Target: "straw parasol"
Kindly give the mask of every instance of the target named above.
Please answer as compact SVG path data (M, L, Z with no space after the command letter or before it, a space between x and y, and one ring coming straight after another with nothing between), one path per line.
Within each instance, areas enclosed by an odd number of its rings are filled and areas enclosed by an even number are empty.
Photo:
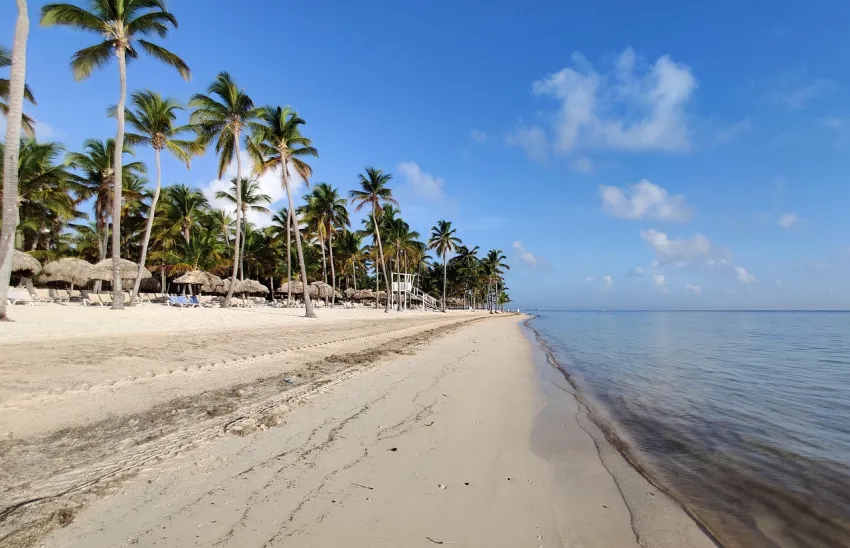
M357 292L355 289L351 288L347 288L344 292L345 298L350 299L354 298L353 297Z
M36 274L42 270L41 265L38 260L27 254L18 250L13 250L12 263L12 272L21 271L29 271L33 274Z
M334 294L334 289L329 284L319 281L314 282L310 283L310 296L313 297L314 295L314 287L315 289L315 296L319 298L329 298Z
M40 280L43 282L51 282L60 281L69 283L80 286L85 285L92 277L92 265L86 261L82 259L71 257L68 257L47 263L44 267Z
M177 278L172 282L177 284L194 285L201 286L201 291L211 292L216 291L218 286L222 285L223 281L219 277L207 272L200 270L192 270Z
M364 290L359 290L354 293L351 298L355 300L374 300L375 296L374 291L370 289L366 289Z
M303 294L303 283L299 281L290 281L285 283L278 289L278 293L288 293L289 291L290 284L292 284L292 293L298 295Z
M92 279L104 281L112 281L113 258L108 258L95 264L92 268ZM119 259L119 275L124 280L134 280L137 276L139 265L133 262L125 259ZM151 277L151 273L147 269L143 269L142 274L142 278L147 278Z
M250 279L237 282L234 292L253 294L260 293L264 294L269 292L268 288L255 280Z

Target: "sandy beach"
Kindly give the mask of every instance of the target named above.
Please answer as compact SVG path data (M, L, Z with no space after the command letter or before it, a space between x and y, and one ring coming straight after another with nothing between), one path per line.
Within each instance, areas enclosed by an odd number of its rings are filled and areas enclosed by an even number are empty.
M0 546L297 546L332 547L462 546L707 547L714 545L678 506L638 475L603 439L591 437L592 427L563 380L548 366L521 325L522 316L462 312L385 314L371 310L323 311L319 321L303 320L294 310L180 311L152 307L122 313L72 308L51 311L42 306L18 315L19 322L0 334L2 408ZM61 317L69 315L41 330L45 313Z

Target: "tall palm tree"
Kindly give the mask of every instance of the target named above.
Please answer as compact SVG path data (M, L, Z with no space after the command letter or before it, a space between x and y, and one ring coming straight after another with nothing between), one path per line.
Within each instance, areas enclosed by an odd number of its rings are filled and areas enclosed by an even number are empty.
M349 191L350 203L355 204L355 213L367 205L371 206L371 214L375 237L378 244L380 267L383 271L384 281L388 296L390 291L389 281L380 234L379 219L381 209L383 204L399 204L393 197L391 189L386 184L392 179L392 175L374 167L368 166L365 170L365 174L358 174L358 183L362 189ZM388 297L384 313L389 313L390 306ZM376 276L379 275L376 267Z
M309 156L318 157L317 151L312 145L312 141L301 134L301 126L307 123L288 107L265 106L260 109L258 122L251 122L252 137L249 143L249 151L255 159L255 171L262 172L277 168L281 171L282 185L286 191L290 211L295 211L293 198L289 181L289 169L292 168L306 183L312 174L312 169L302 158ZM290 215L293 230L295 234L296 246L304 289L305 315L312 318L316 317L307 289L308 282L300 233L295 215Z
M14 42L11 64L11 77L5 141L7 145L3 152L3 196L2 207L3 219L0 231L0 321L7 321L6 311L8 290L10 282L15 231L18 220L16 208L18 183L17 176L23 101L25 88L26 56L26 48L29 29L28 9L26 0L17 0L18 14L16 21Z
M126 60L139 58L139 46L149 55L176 69L188 81L190 77L190 69L182 59L172 52L140 37L156 34L161 38L166 37L171 27L177 28L177 19L166 9L164 0L90 0L88 11L73 4L64 3L46 4L41 11L41 25L46 26L61 25L97 34L103 41L78 51L72 57L71 66L76 80L86 79L96 68L104 66L113 56L117 59L119 71L120 93L116 110L117 128L114 160L115 186L113 206L113 292L121 294L120 259L120 221L122 202L122 153L124 146L124 135L126 88ZM123 299L113 299L112 309L124 309Z
M132 93L131 102L132 107L125 110L126 121L133 130L124 136L129 145L143 145L152 147L155 154L156 178L156 187L152 197L141 246L138 275L135 280L132 293L131 304L136 301L146 260L155 213L161 190L161 151L165 149L189 167L191 156L202 151L196 141L180 140L179 136L192 130L191 125L177 126L176 121L178 112L185 109L176 99L162 97L159 93L149 90ZM115 116L116 106L109 110L111 116Z
M9 105L8 103L10 96L11 83L9 79L0 78L0 113L8 117L9 113ZM22 113L22 123L23 129L27 136L31 137L35 137L35 121L27 115ZM0 68L10 67L12 63L11 52L0 44ZM37 105L37 103L31 89L25 83L24 90L24 99L33 105Z
M470 298L470 304L474 310L474 298L473 289L480 272L481 261L477 256L479 249L479 245L471 249L464 245L460 245L456 250L456 255L448 264L456 264L460 283L464 286L464 296Z
M230 245L231 231L235 222L228 212L223 209L218 208L210 210L207 216L206 223L209 228L217 233L221 233L223 242L229 247Z
M274 227L278 240L285 233L286 272L286 278L288 282L292 280L291 271L291 236L292 222L290 210L286 206L272 216L272 226ZM291 304L292 300L292 284L287 284L288 291L287 302Z
M228 72L221 72L209 86L206 94L194 94L190 100L190 106L195 108L189 121L197 126L198 140L204 148L215 140L215 150L219 157L218 178L222 178L230 163L235 159L237 168L236 176L237 184L236 225L234 241L234 261L231 279L236 281L239 262L240 240L241 230L240 226L242 169L240 151L242 137L244 126L257 116L257 112L251 99L236 83ZM225 309L230 307L235 283L230 285L226 298L222 304Z
M241 215L243 223L243 234L247 234L247 211L251 211L264 213L268 213L269 209L263 204L271 204L272 198L268 195L263 193L260 184L257 180L251 180L244 178L239 183L234 177L231 181L232 188L227 191L217 191L215 196L216 198L225 200L237 206L241 207ZM244 279L244 261L241 259L244 252L246 238L243 238L241 249L238 255L240 259L240 279ZM237 197L237 192L241 192L241 196Z
M108 246L110 210L115 182L113 158L116 143L111 138L104 141L94 139L87 139L83 144L84 152L70 153L66 160L80 172L76 179L80 184L79 199L83 200L91 198L95 198L94 213L98 229L99 261L105 260ZM142 176L146 171L146 166L140 162L132 162L126 163L122 162L122 180ZM124 154L133 154L132 150L126 142L124 148Z
M432 228L431 237L428 243L430 249L434 249L438 255L442 256L443 264L443 282L442 311L446 313L447 267L447 254L454 251L461 243L460 239L455 236L457 230L452 227L452 222L444 220L439 220L437 224Z
M161 221L157 218L157 223L162 225L170 234L181 234L185 242L189 242L193 231L205 217L208 201L200 191L179 184L164 188L163 205L164 215Z
M306 204L304 208L306 222L314 221L320 229L320 241L322 248L323 262L324 260L324 250L326 241L329 253L332 287L336 288L336 275L333 251L333 237L337 229L350 226L350 222L345 199L340 196L338 190L327 183L317 183L310 194L304 197ZM332 305L335 305L335 290L331 299Z
M364 251L362 247L362 237L358 231L352 231L344 229L337 241L337 248L341 263L341 275L345 280L348 275L351 275L354 290L357 290L357 271L358 265L363 265L366 259Z
M502 276L506 270L510 270L510 266L504 262L507 258L500 249L491 249L482 261L484 271L488 284L488 305L492 314L496 305L496 299L490 285L495 283L495 295L499 295Z

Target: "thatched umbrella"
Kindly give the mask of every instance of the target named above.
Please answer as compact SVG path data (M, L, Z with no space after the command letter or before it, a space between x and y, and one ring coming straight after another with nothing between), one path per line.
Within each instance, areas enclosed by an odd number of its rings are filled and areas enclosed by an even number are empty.
M278 293L288 293L290 285L291 283L292 291L291 289L292 294L303 294L303 283L300 281L290 281L285 283L278 289Z
M92 268L92 279L104 281L112 281L113 258L108 258L95 264ZM119 274L122 280L135 280L138 273L138 264L125 259L119 259ZM150 278L151 274L147 269L143 269L142 274L142 278Z
M343 295L338 292L340 291L335 291L335 299L341 300L343 299Z
M269 292L268 288L255 280L249 279L237 282L234 292L251 294L255 294L260 293L264 294Z
M161 292L162 288L160 281L155 278L151 277L152 278L143 278L140 283L140 292L145 292L150 293Z
M210 274L200 270L192 270L173 280L173 283L192 285L203 285L211 283Z
M18 250L13 250L12 265L12 272L23 271L29 271L34 275L42 270L41 263L33 257L25 253Z
M345 298L352 299L357 292L355 289L351 288L347 288L344 292Z
M315 288L315 293L318 298L329 298L334 294L334 289L329 284L319 281L310 283L310 296L313 297L314 296L314 292L313 288Z
M375 300L375 294L373 290L369 289L359 290L354 293L352 297L355 300Z
M92 279L92 265L83 259L67 257L47 263L44 267L40 280L43 282L50 282L61 281L80 286L85 285L88 281Z
M201 286L201 290L209 293L217 291L217 288L223 285L223 280L219 277L215 275L210 273L206 273L209 278L209 282Z

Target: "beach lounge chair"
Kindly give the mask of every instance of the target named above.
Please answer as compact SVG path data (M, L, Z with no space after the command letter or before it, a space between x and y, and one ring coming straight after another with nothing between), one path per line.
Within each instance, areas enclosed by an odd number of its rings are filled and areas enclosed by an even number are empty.
M26 288L35 304L46 304L54 302L49 296L47 289L32 289Z
M32 306L35 304L29 292L24 288L9 288L7 295L7 301L10 305L21 304Z
M190 308L200 308L200 303L189 300L186 296L178 296L178 302L185 307Z
M113 302L113 296L109 293L100 293L96 295L100 301L102 306L106 307L107 306L111 306Z
M64 295L59 294L57 290L53 289L48 289L48 296L55 302L60 304L64 304L68 303L70 299L70 295L67 293Z

